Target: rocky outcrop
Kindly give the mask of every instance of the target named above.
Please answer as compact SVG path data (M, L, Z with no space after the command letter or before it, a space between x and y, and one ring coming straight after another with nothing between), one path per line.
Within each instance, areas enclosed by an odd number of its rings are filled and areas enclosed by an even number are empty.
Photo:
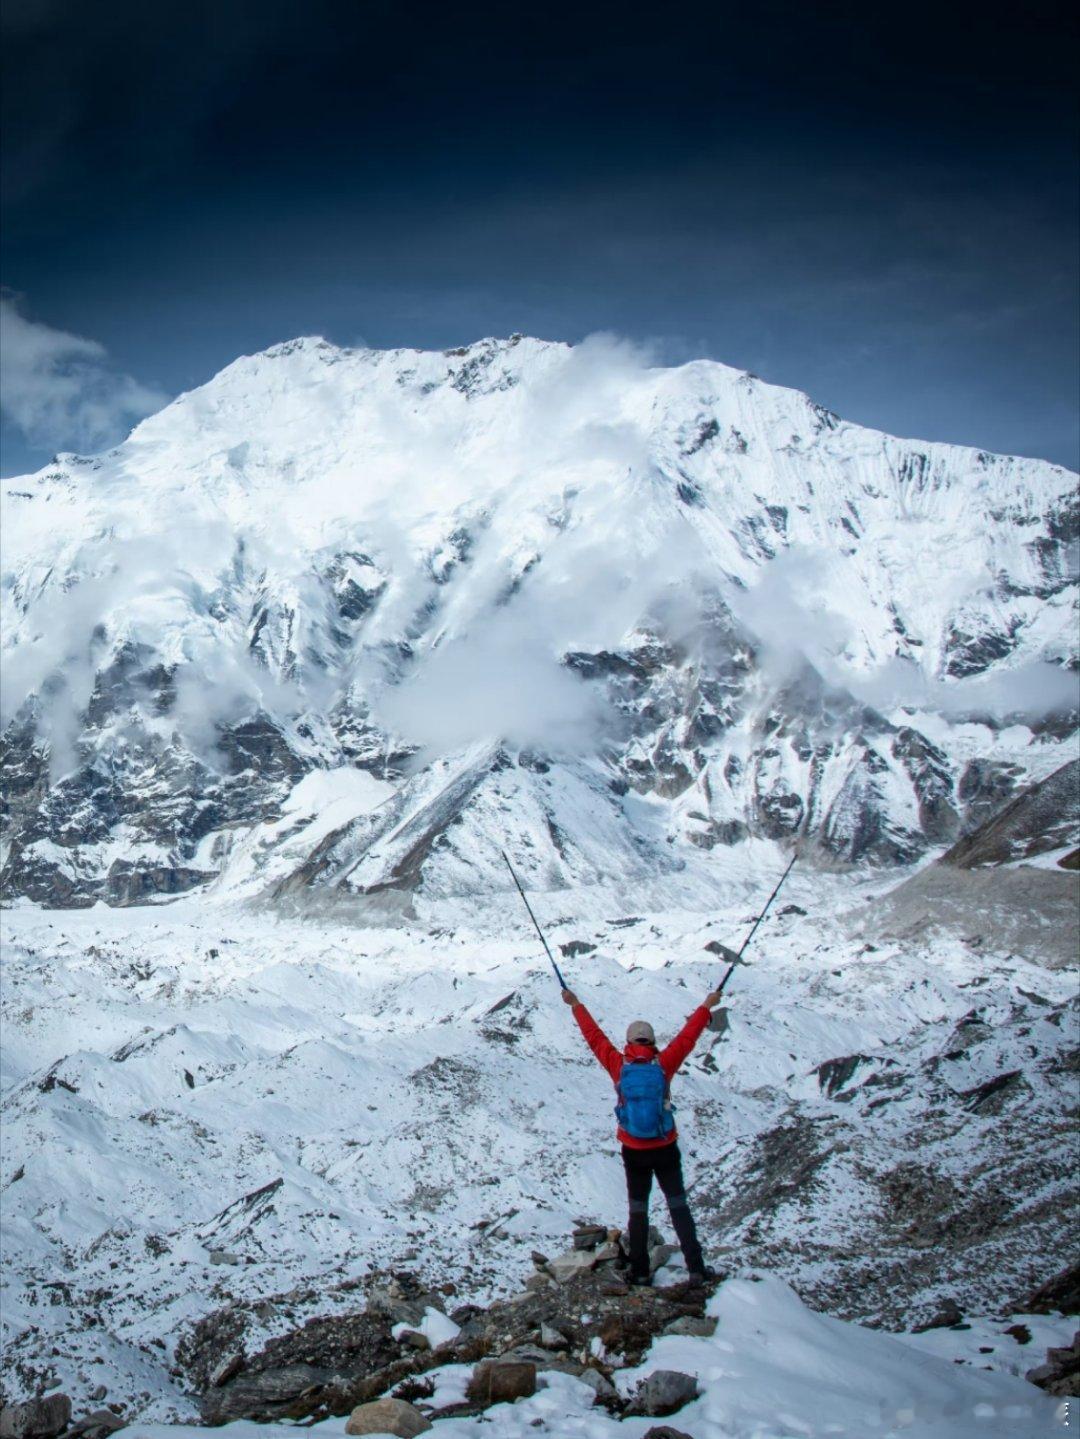
M1026 1372L1028 1380L1052 1395L1061 1396L1080 1396L1080 1330L1076 1330L1070 1345L1049 1348L1045 1363Z
M703 1314L708 1289L683 1282L660 1288L631 1290L622 1277L625 1257L602 1226L582 1225L564 1255L534 1257L535 1272L522 1292L484 1308L468 1303L444 1315L445 1298L403 1270L370 1287L365 1305L356 1313L315 1318L250 1355L243 1350L244 1327L234 1307L206 1317L178 1344L177 1359L200 1394L203 1421L214 1426L236 1419L311 1421L348 1414L360 1425L376 1414L373 1401L387 1399L418 1405L428 1414L472 1413L534 1394L548 1370L572 1374L593 1387L597 1402L620 1413L627 1405L610 1381L614 1367L639 1363L655 1338L662 1334L709 1335L716 1325ZM444 1411L432 1410L423 1375L446 1362L473 1365L465 1403ZM671 1413L692 1395L667 1378L645 1387L629 1404L628 1412L656 1415ZM411 1343L420 1322L434 1311L448 1337L435 1347ZM375 1432L354 1426L347 1433Z
M1080 760L1070 760L1042 781L1025 789L989 819L954 844L941 858L939 863L966 869L1030 860L1049 851L1076 844L1080 836Z
M54 1439L66 1429L70 1421L72 1409L70 1398L63 1394L52 1394L47 1396L12 1405L5 1405L0 1411L0 1439Z
M1017 1301L1015 1307L1025 1312L1045 1314L1049 1313L1080 1314L1080 1263L1074 1263L1067 1266L1035 1289L1021 1301Z

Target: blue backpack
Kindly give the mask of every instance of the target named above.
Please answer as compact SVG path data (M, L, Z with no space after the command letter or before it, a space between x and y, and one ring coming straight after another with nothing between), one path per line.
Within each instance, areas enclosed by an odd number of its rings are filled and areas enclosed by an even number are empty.
M640 1139L660 1139L671 1133L675 1127L673 1109L668 1098L668 1082L658 1061L654 1059L649 1061L624 1061L617 1087L618 1101L615 1111L620 1127L630 1136Z

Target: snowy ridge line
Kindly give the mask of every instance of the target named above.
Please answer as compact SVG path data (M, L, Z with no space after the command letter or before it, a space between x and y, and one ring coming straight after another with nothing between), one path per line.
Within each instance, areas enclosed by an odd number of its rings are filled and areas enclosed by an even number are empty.
M197 887L275 893L288 867L340 898L363 890L408 909L414 891L481 895L495 885L480 822L532 834L538 868L554 887L643 870L692 875L698 853L753 839L811 838L824 864L907 865L956 840L995 806L1056 768L1075 728L1076 547L1080 523L1075 477L1050 464L894 439L842 422L805 398L708 361L662 370L611 341L568 347L515 336L446 353L341 351L312 339L246 357L137 427L125 444L88 462L71 456L1 493L6 535L3 591L4 762L13 803L5 824L4 891L50 905L158 902ZM290 840L280 827L308 776L360 772L420 799L424 772L469 764L476 745L491 747L491 773L416 819L415 854L396 870L384 830L324 790L357 847L351 878L323 873L329 843L315 813ZM601 860L590 811L610 816ZM522 771L516 795L507 794L506 764Z

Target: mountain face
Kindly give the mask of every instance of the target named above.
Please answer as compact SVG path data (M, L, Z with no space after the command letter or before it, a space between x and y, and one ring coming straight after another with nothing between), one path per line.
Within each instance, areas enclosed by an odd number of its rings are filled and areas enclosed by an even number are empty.
M349 350L305 338L238 361L136 428L124 445L95 459L64 454L39 474L3 483L4 891L50 906L131 905L195 889L309 899L316 893L394 909L506 887L499 849L508 848L532 884L549 889L607 879L627 886L705 887L719 847L796 839L824 865L904 865L960 839L1027 785L1061 767L1075 723L1076 548L1080 525L1075 475L1046 463L897 439L849 424L801 395L709 361L658 369L613 342L571 347L514 336L443 353Z

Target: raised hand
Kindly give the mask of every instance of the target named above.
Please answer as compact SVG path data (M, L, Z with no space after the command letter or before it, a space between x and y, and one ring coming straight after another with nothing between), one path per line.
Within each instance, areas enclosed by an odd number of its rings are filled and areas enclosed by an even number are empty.
M703 1002L705 1007L714 1008L720 1003L722 995L718 990L709 993Z
M565 987L561 992L561 997L566 1004L573 1006L578 1003L576 995Z

